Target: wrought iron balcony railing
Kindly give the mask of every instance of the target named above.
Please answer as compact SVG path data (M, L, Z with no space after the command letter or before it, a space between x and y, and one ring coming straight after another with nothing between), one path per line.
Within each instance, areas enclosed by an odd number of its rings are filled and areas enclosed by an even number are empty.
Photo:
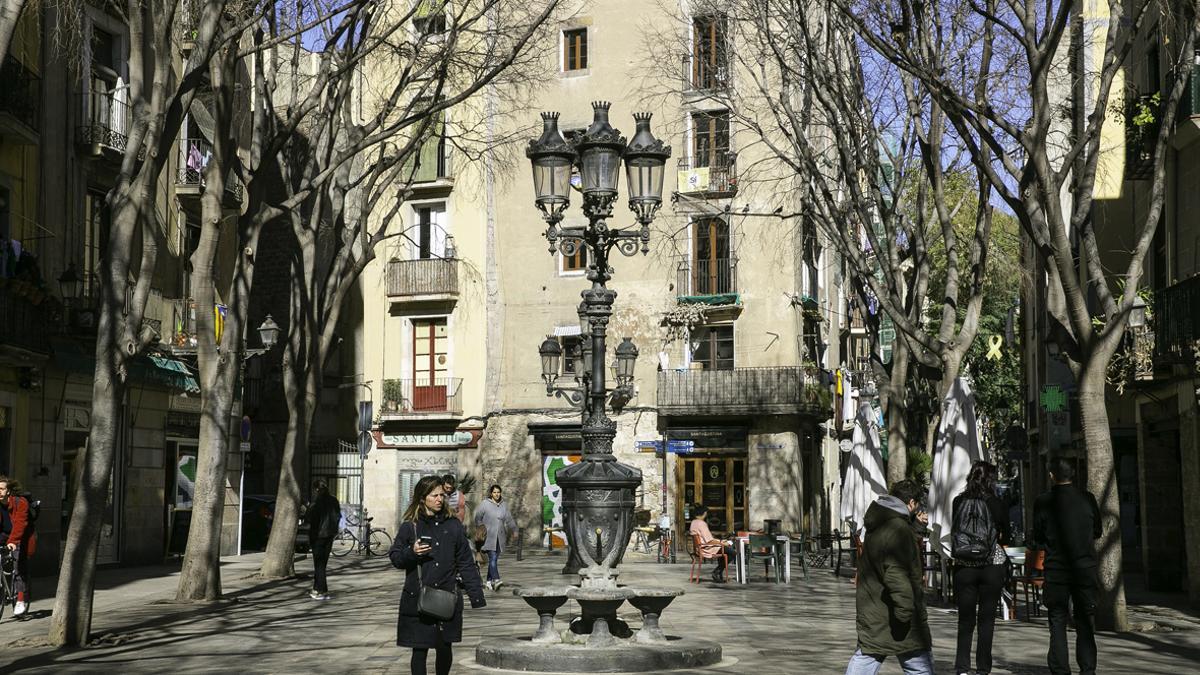
M831 413L832 398L827 386L822 385L817 371L802 367L788 367L737 368L728 370L665 370L658 373L658 406L660 414L804 414L820 417Z
M384 379L382 416L454 414L462 414L461 392L462 378L434 378L427 377L414 379Z
M398 298L418 299L422 296L458 296L458 260L453 258L429 258L410 260L391 260L388 265L387 276L387 292L389 297Z
M132 119L130 105L122 99L117 91L94 91L80 95L82 115L82 123L77 131L79 143L119 152L125 151Z
M677 191L681 194L699 194L715 196L731 196L737 193L738 180L736 170L736 153L723 153L715 158L680 159L678 166L678 184Z
M0 113L7 113L30 129L36 131L40 126L41 98L41 80L12 56L5 58L0 68Z
M677 297L692 297L731 294L737 292L737 258L719 258L718 259L682 260L677 267Z
M1163 361L1189 361L1194 358L1197 342L1200 338L1200 274L1154 293L1155 357Z
M205 179L205 169L212 159L212 145L204 139L184 138L179 143L179 160L177 184L204 187ZM244 188L236 173L231 170L227 175L225 183L225 190L227 197L240 201L242 197Z
M718 54L717 58L713 59L699 58L693 55L686 55L682 57L682 66L681 71L683 88L684 92L709 92L725 90L729 88L731 81L728 60L723 54Z
M1191 76L1180 102L1180 107L1179 122L1186 122L1187 118L1200 116L1200 52L1194 56L1194 63L1191 70Z

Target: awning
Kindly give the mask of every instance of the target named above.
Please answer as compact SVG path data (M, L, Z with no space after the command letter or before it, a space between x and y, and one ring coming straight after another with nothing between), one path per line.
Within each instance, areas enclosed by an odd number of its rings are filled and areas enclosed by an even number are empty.
M703 304L715 306L740 305L740 295L736 293L719 294L690 296L679 296L677 299L680 304Z
M577 336L582 334L582 330L580 324L572 324L574 325L556 326L553 331L553 335L556 337L573 336Z
M130 380L145 384L150 384L191 394L200 393L199 383L182 361L164 355L143 355L132 359L129 368ZM92 376L96 366L94 352L80 342L72 340L53 340L52 345L54 363L65 370Z

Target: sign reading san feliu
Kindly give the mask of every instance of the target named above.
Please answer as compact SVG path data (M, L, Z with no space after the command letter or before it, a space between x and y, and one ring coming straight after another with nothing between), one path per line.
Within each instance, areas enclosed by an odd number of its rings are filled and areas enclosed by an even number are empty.
M403 434L381 433L381 445L395 447L458 447L470 445L474 439L473 434L467 431L457 431L448 433L409 433Z

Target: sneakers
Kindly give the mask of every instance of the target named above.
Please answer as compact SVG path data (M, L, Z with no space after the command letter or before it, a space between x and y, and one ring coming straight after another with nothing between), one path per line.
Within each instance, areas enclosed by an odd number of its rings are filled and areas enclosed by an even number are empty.
M504 582L503 583L500 579L496 579L493 583L493 590L497 590L502 586Z
M314 589L309 591L309 597L313 600L319 600L328 599L328 595L320 593Z
M494 591L496 589L492 580L487 580L484 585L488 590L490 590Z
M14 616L18 617L23 615L27 612L28 606L27 602L21 601L16 601L14 611Z

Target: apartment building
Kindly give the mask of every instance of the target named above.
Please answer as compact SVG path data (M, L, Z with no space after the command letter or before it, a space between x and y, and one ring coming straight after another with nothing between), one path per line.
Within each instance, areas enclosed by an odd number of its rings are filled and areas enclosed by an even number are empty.
M524 118L501 123L532 125L539 109L560 111L559 127L570 137L592 123L591 101L610 101L612 125L631 135L634 112L651 111L653 132L672 146L664 205L653 226L650 254L611 259L617 298L608 332L612 349L628 336L641 350L635 373L635 396L617 416L616 456L642 471L639 508L684 525L691 502L706 503L714 529L756 529L773 519L790 531L832 529L840 482L836 442L830 434L832 369L838 366L844 297L837 296L835 268L815 244L816 232L776 216L796 212L780 182L789 180L770 160L721 103L723 93L739 86L723 15L703 12L676 16L639 2L590 2L553 32L556 43ZM548 397L537 348L548 335L560 341L568 357L578 349L580 292L586 288L587 253L549 253L524 161L510 166L487 154L481 162L462 162L433 139L422 149L421 177L395 228L406 233L363 275L362 369L379 413L366 470L367 505L379 521L391 528L421 474L466 473L478 479L477 502L488 484L500 484L529 541L560 544L561 507L553 473L581 456L580 413L561 398ZM628 30L628 17L635 14L679 40L670 63L646 64L630 55L645 53L643 33ZM581 365L564 357L558 384L568 386ZM624 227L634 223L619 201L609 225ZM586 225L577 204L566 212L565 225Z
M101 262L108 246L110 219L106 201L127 145L132 115L127 94L129 41L127 24L97 8L87 5L77 54L52 48L55 15L43 8L26 8L9 57L0 71L0 280L0 470L16 478L41 501L39 558L52 560L60 555L87 447L90 421ZM203 129L209 117L200 103L194 106L156 188L155 213L160 242L145 323L160 339L131 364L98 560L102 564L156 563L172 552L182 552L189 523L199 425L199 388L195 374L195 316L198 311L224 312L224 307L198 308L190 300L188 257L198 243L199 199L204 189L202 171L209 155ZM190 44L187 12L180 17L175 67L181 67ZM236 542L238 500L230 498L227 517L230 541ZM226 196L228 214L238 207L242 195L235 184ZM236 487L239 464L234 460L231 487ZM66 63L67 58L80 58L78 68Z

